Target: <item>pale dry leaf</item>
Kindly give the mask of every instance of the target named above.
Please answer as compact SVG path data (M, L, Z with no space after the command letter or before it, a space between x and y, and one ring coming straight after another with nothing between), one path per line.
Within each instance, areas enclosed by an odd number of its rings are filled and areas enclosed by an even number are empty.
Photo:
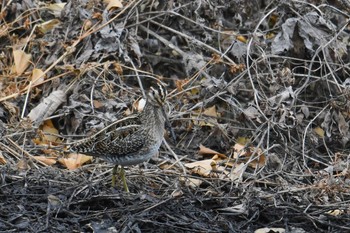
M199 152L198 152L199 154L208 155L213 155L217 154L224 155L216 151L204 146L201 144L200 145Z
M240 181L238 182L242 181L244 170L245 172L246 167L244 163L239 163L241 164L236 164L236 165L232 170L229 175L229 177L231 181L237 181L235 182Z
M249 106L248 108L244 109L244 112L245 116L251 119L256 119L261 116L261 114L257 109L257 108L253 106Z
M52 157L38 156L34 156L35 159L42 162L47 165L50 166L51 166L57 162L56 160L58 159L56 157Z
M325 134L325 131L320 127L318 126L314 128L314 131L319 137L324 138Z
M244 214L248 212L248 210L244 204L237 204L239 205L229 207L216 209L216 210L226 212L237 214Z
M55 3L53 4L49 4L47 7L51 12L54 16L59 17L61 16L61 13L64 8L66 4L67 3Z
M203 180L195 178L184 177L180 177L179 181L185 184L185 186L192 188L193 189L194 189L198 188L203 182Z
M49 142L59 142L61 141L56 135L60 134L59 133L59 132L54 126L51 121L52 120L47 120L49 121L45 121L44 125L42 126L42 130L44 134L44 141Z
M206 126L213 127L216 123L217 125L217 120L218 114L216 110L216 106L215 105L213 106L208 108L203 111L204 112L200 111L194 113L195 116L199 116L204 115L202 116L213 117L207 120L195 120L194 123L196 125L203 126L201 127Z
M6 36L10 35L9 34L9 28L11 28L7 25L2 24L1 26L0 24L0 38Z
M277 233L284 233L287 231L283 228L278 228L264 227L266 228L261 228L254 231L254 233L268 233L272 232Z
M336 209L334 210L330 210L326 212L328 214L334 216L339 216L344 214L344 210Z
M17 75L21 75L28 67L30 64L31 55L30 54L26 54L24 51L20 50L14 50L13 53L14 60L15 66L15 70L17 74Z
M101 101L95 100L93 100L94 109L95 108L97 109L103 107L104 105Z
M47 21L43 23L39 24L38 25L37 27L39 31L43 34L45 34L50 31L55 27L59 25L62 22L57 19L54 19Z
M233 156L234 159L238 159L239 158L241 154L245 153L245 146L239 143L236 143L233 147L234 151Z
M109 4L107 5L106 9L109 10L113 8L118 8L116 9L121 8L123 8L123 5L121 1L119 0L105 0L105 2Z
M0 164L3 165L7 164L7 162L3 155L2 154L1 150L0 152Z
M218 116L216 109L216 107L214 104L213 106L208 108L204 110L203 115L207 116L216 117Z
M33 69L32 73L31 80L35 86L36 85L41 84L44 80L44 72L40 69L34 68L36 69Z
M192 169L193 172L204 177L209 177L213 169L212 168L212 163L215 162L213 159L206 159L208 160L203 160L190 163L186 163L185 166L186 167L190 169Z
M265 156L260 148L250 147L246 147L238 143L236 143L233 148L234 149L234 153L232 157L235 159L240 159L240 161L249 162L248 166L255 168L264 166L266 163L266 156ZM254 150L255 151L254 156L254 158L252 158L253 154Z
M171 197L174 198L178 198L183 196L184 195L183 191L179 190L174 190L176 191L172 192Z
M40 125L44 119L50 116L54 112L55 112L59 105L61 105L65 100L66 93L64 91L60 90L55 90L57 91L54 91L47 97L38 105L33 109L31 111L28 115L29 118L33 121L36 126Z
M51 194L47 196L49 205L55 209L59 207L63 204L61 200L60 201L59 197L55 196Z
M58 160L61 164L69 169L69 170L73 170L80 167L84 164L91 161L92 160L92 156L88 156L83 154L71 153L68 156L68 158L62 158Z
M223 161L221 160L217 161L213 159L206 159L208 160L203 160L185 164L185 167L189 168L194 173L199 175L203 177L213 177L218 178L224 180L236 181L238 178L236 178L240 175L239 173L244 171L239 166L236 171L235 168L232 173L226 170L226 166L219 165L218 162Z

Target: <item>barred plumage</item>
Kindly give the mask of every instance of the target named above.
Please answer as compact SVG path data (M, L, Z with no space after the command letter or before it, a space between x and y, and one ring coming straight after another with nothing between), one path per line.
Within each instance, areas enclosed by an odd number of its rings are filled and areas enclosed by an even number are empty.
M124 166L137 164L146 161L157 153L163 138L165 122L167 118L163 107L165 102L167 93L165 87L158 83L157 87L151 87L147 95L147 98L145 106L142 112L137 114L132 115L117 121L109 125L95 134L87 138L74 143L71 147L71 151L77 152L102 158L103 159L116 165L114 171L116 170L118 165ZM128 190L125 180L125 177L122 177L126 191Z

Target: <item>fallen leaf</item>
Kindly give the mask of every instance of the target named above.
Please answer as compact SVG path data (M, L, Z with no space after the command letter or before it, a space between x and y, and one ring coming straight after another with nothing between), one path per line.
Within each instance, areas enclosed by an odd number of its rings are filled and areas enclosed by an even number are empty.
M61 139L56 135L59 135L59 131L55 128L51 120L48 120L44 122L44 124L39 127L40 133L38 138L33 139L33 142L38 145L47 145L56 144L61 142Z
M97 100L93 100L93 102L94 108L98 108L96 109L103 107L104 106L103 103Z
M244 163L238 163L240 164L236 164L236 165L232 170L229 175L230 180L233 181L237 181L235 182L240 181L238 182L242 181L243 177L243 173L244 173L246 167Z
M0 152L0 164L3 165L7 164L7 162L3 155L2 154L1 150Z
M64 8L66 4L67 3L52 3L54 4L49 4L47 8L51 11L51 13L57 17L60 17L61 13L61 12Z
M192 169L193 172L204 177L209 177L213 169L212 168L212 162L216 162L212 159L206 159L208 160L203 160L190 163L186 163L185 166L190 169Z
M185 167L189 168L194 173L199 175L203 177L212 177L221 179L225 180L236 181L242 178L242 174L244 171L244 164L236 164L233 169L229 170L228 170L226 165L222 159L215 160L213 159L205 159L207 160L203 160L185 164ZM224 165L219 165L222 164Z
M49 166L51 166L57 162L56 160L58 159L56 157L52 157L38 156L34 156L36 160L40 161L44 163Z
M254 231L254 233L272 233L270 232L277 233L282 233L286 232L284 228L272 228L268 227L270 228L264 227L266 228L261 228Z
M118 8L116 9L121 8L123 8L123 5L120 0L105 0L106 3L108 3L107 8L106 6L107 10L109 10L113 8Z
M224 155L216 151L204 146L201 143L199 147L199 152L197 153L204 155L213 155L217 154Z
M194 189L198 188L203 182L203 180L195 178L184 177L180 177L179 181L185 184L185 186L192 188L193 189Z
M334 210L330 210L326 212L328 214L334 216L339 216L344 214L344 210L336 209Z
M245 36L239 35L235 37L237 38L236 39L239 41L244 42L242 43L247 43L247 38Z
M45 135L44 136L46 141L49 142L61 142L61 140L55 135L59 135L59 131L55 128L51 120L46 120L48 121L45 121L43 126L42 127L42 131L43 131Z
M28 116L35 126L38 126L42 124L43 119L44 119L52 115L57 109L65 100L66 96L66 93L62 90L55 90L48 96L44 98L42 102L32 109L28 115Z
M20 50L14 50L13 53L14 60L15 66L15 70L18 75L20 75L27 69L30 64L31 55L30 54L26 54L24 51Z
M214 104L213 106L205 109L203 113L203 115L208 116L214 117L218 117L217 110L216 112L216 107Z
M325 134L325 132L322 128L318 126L319 127L315 127L314 130L314 131L319 137L324 138Z
M194 120L194 124L196 125L203 126L201 127L206 126L213 127L216 122L217 124L217 120L218 114L216 110L216 106L215 105L206 109L202 112L195 112L194 115L196 116L200 116L202 115L205 116L214 118L209 120L212 121L210 123L208 120Z
M84 164L88 162L91 162L92 158L92 156L88 156L83 154L71 153L70 153L67 158L62 158L58 160L62 165L66 167L70 170L73 170L80 167Z
M236 214L244 214L248 212L248 210L246 206L247 205L241 204L237 204L239 205L223 208L219 208L215 210L220 211L228 212Z
M260 148L251 147L247 147L242 145L238 143L236 143L233 148L234 152L232 157L237 160L238 158L240 162L248 163L248 166L255 168L264 166L266 163L266 156L265 156ZM252 158L251 158L253 154L254 150L255 151L253 160Z
M44 72L40 69L34 68L36 69L33 69L32 73L31 80L33 83L34 84L39 84L43 82L44 80Z
M43 23L39 24L38 25L37 27L39 31L43 34L45 34L50 31L55 27L61 23L58 19L53 19L48 21L47 21Z

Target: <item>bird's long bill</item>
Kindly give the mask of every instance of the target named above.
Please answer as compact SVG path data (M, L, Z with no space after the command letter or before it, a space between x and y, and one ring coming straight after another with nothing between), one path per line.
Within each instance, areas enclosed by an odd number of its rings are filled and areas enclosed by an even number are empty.
M164 108L162 106L161 110L163 115L165 119L165 124L166 128L170 131L171 136L175 144L176 140L176 136L172 127L171 126L171 125L166 113L165 112Z

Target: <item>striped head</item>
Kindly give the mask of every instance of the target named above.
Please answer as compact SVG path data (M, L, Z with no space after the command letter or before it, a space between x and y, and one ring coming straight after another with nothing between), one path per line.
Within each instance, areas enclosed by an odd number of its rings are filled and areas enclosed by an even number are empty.
M152 105L155 106L163 106L166 100L167 92L166 88L160 83L157 83L157 85L151 87L147 95L147 102Z

